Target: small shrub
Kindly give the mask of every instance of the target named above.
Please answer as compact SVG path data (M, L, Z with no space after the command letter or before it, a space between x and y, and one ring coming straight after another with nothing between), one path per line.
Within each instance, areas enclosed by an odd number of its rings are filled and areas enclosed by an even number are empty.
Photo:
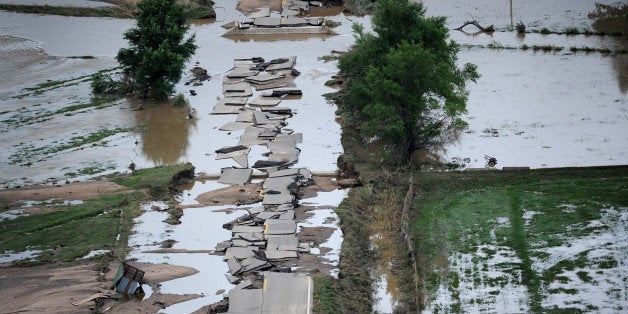
M580 32L577 28L573 27L569 27L564 29L563 33L567 35L576 35L580 34Z
M523 50L528 50L530 47L528 45L524 44L521 46L522 51Z
M186 106L188 102L187 101L182 93L178 93L172 100L172 106L177 107L181 107Z
M541 34L550 34L551 32L550 30L546 28L542 28L540 31Z
M126 92L125 88L122 82L117 81L113 80L110 75L99 72L93 75L92 76L91 86L93 94L122 94Z

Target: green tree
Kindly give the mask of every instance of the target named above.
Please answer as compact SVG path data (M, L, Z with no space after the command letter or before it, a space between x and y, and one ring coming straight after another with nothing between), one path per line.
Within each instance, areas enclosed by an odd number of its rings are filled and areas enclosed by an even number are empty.
M140 12L137 18L137 27L125 32L124 37L129 43L129 48L123 48L119 50L116 58L123 68L127 83L131 89L144 97L152 96L157 97L167 95L173 92L174 86L180 79L185 63L194 53L197 47L195 43L195 34L186 39L185 34L189 28L185 23L185 17L183 7L174 0L143 0L137 4Z
M467 80L475 81L479 77L475 65L467 64L460 69L456 64L459 47L453 41L449 41L444 17L424 17L425 11L421 3L414 3L407 0L381 0L377 3L373 22L374 34L365 33L361 27L354 26L356 43L351 51L339 60L340 71L347 79L347 91L342 100L341 112L361 130L364 136L393 143L402 162L410 162L416 150L425 149L440 142L448 132L465 126L460 117L465 112L468 93L465 88Z

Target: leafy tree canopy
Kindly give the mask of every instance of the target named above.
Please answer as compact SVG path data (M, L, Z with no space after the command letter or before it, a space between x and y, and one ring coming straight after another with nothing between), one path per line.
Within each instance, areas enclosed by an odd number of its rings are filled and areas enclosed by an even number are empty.
M459 117L465 112L468 93L465 88L466 81L474 81L479 77L475 65L467 64L460 68L456 65L459 48L456 43L447 40L448 34L444 17L426 17L422 4L403 0L380 0L376 5L376 12L373 18L373 27L375 34L365 33L362 26L354 25L355 44L352 50L340 59L339 68L348 81L346 93L342 99L341 112L346 116L370 139L383 140L393 143L402 162L409 162L415 151L427 148L441 141L446 133L466 125Z
M194 53L197 47L195 43L195 34L186 39L185 35L189 28L185 23L184 9L174 0L143 0L137 4L140 12L137 18L137 27L125 32L124 37L129 43L129 48L123 48L119 50L116 58L122 66L127 77L127 82L135 92L139 93L143 96L160 96L167 95L173 92L174 86L180 79L185 63Z

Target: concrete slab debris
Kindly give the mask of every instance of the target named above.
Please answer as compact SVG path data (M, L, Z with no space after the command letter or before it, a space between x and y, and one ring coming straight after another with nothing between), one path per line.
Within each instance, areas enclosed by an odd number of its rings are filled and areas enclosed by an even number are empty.
M285 194L281 193L283 194L265 194L262 203L264 205L272 205L289 204L293 203L295 201L295 197L293 195L289 194Z
M258 135L248 134L243 134L240 138L238 144L241 145L249 146L258 145L264 144L268 142L268 140L264 140L259 138ZM256 167L257 163L257 161L253 167L254 168L262 168L264 167L259 165Z
M268 235L291 234L296 233L296 228L297 226L295 221L291 220L267 219L264 224L265 228L264 233Z
M234 234L234 238L239 238L252 242L262 241L264 240L264 236L262 232L258 232L260 233L236 233Z
M257 214L257 218L264 220L274 218L278 218L280 214L279 212L262 212Z
M295 214L294 210L291 210L281 214L278 219L283 220L294 220L295 216Z
M265 17L270 16L270 8L268 7L262 7L249 11L251 12L246 13L246 17L250 19L253 19L259 17Z
M267 249L293 251L297 251L299 243L297 236L293 235L269 235L267 242Z
M292 109L287 107L270 107L266 108L261 108L262 111L276 114L287 115L292 115Z
M303 139L302 133L295 133L291 134L278 134L275 139L276 142L287 141L294 141L297 143L302 143Z
M252 95L252 89L251 85L245 82L241 82L239 83L231 84L227 84L223 85L223 94L224 94L226 98L235 98L248 97Z
M280 153L277 154L273 153L268 156L269 161L283 161L287 163L288 164L292 164L297 162L298 160L298 153L288 153L284 154Z
M283 176L279 177L272 177L266 178L262 186L263 186L264 190L277 190L288 189L289 186L294 185L295 180L296 176L295 177L287 176Z
M218 252L224 252L227 248L231 246L231 242L227 240L228 241L223 241L218 243L216 246L215 251Z
M294 67L296 63L296 56L292 56L287 58L286 57L287 61L281 63L273 64L269 65L266 69L266 71L273 71L278 70L289 69Z
M281 99L277 97L267 97L259 96L252 101L247 105L254 107L270 107L277 106L281 101Z
M261 125L268 124L272 123L270 121L263 112L259 111L253 111L254 117L254 124L257 125ZM274 133L273 136L274 138Z
M252 125L249 123L233 121L231 121L227 123L219 128L219 130L224 131L235 131L244 129Z
M234 275L238 274L242 268L242 267L238 261L233 257L227 259L227 262L229 270L228 269L229 274Z
M236 122L249 123L253 123L254 121L254 111L250 110L246 110L239 113L238 112L238 117L236 118Z
M246 240L242 239L233 239L231 242L232 246L237 247L244 247L251 246L252 244L252 243Z
M226 114L237 114L243 111L244 110L243 108L239 106L235 106L227 105L217 104L214 108L211 114L215 115Z
M217 155L216 159L218 160L223 159L235 157L235 156L246 155L250 152L250 148L246 146L242 145L236 145L238 146L224 147L215 151Z
M287 78L283 75L279 75L271 74L267 72L264 72L254 76L249 76L245 78L247 82L260 85L268 84Z
M276 210L279 211L285 211L292 210L294 209L294 205L290 204L283 204L278 206L277 206Z
M276 250L272 249L268 249L265 251L266 257L267 259L272 260L280 260L284 259L297 258L298 256L296 251Z
M252 174L252 169L223 168L221 175L218 181L219 183L236 185L237 184L244 184L249 182L251 178Z
M242 155L240 156L231 157L237 164L243 168L248 168L249 165L248 160L248 156L246 155Z
M264 211L264 208L262 207L251 207L253 208L248 208L247 211L251 214L256 214Z
M268 177L271 178L281 177L288 176L294 177L300 174L300 169L298 168L288 168L290 169L285 169L274 172L269 174Z
M246 288L252 285L252 281L249 279L247 279L242 281L233 288L234 290L238 290Z
M256 84L252 83L256 89L256 90L260 91L279 88L295 87L296 85L289 79L285 79L263 84Z
M258 248L253 246L249 246L247 247L231 247L227 248L225 254L224 258L228 260L232 258L234 258L237 260L241 260L255 256L254 252L258 251Z
M273 154L295 154L299 155L300 151L296 146L297 145L296 141L292 141L284 140L283 141L279 141L271 142L267 143L267 147L271 152Z
M262 309L263 298L263 294L262 289L241 289L239 290L231 290L229 293L229 313L261 313Z
M234 233L261 233L264 231L264 227L262 226L248 226L236 225L238 226L234 226L231 231Z
M281 27L281 18L273 17L256 17L258 18L254 18L254 22L253 23L255 26L262 27L276 28Z
M232 78L247 78L245 77L256 75L258 72L254 70L250 70L248 66L246 67L237 67L230 71L227 75L227 77Z
M241 273L255 271L268 268L269 267L273 265L268 262L269 261L259 259L254 257L250 257L241 261L240 263L242 267Z
M224 105L237 106L243 106L247 103L248 97L225 97L227 98L222 98L218 100L218 104ZM233 85L235 84L230 84Z
M241 279L237 277L232 275L229 273L225 273L225 276L227 280L230 284L234 284L238 283Z
M295 16L288 16L288 17L282 20L281 25L284 26L289 26L293 27L309 25L310 24L309 19L297 17Z

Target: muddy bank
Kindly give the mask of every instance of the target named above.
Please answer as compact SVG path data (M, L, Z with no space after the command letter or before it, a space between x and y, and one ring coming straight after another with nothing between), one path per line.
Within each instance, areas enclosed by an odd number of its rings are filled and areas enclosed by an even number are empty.
M98 281L99 272L94 270L98 268L95 263L77 266L43 265L28 267L20 267L0 268L0 288L2 292L0 296L0 302L3 308L2 312L31 312L64 313L86 313L94 306L93 302L75 306L71 304L100 291L103 283Z
M95 181L91 182L78 182L64 185L46 186L29 186L18 188L0 190L0 201L9 201L13 202L22 200L29 201L27 200L41 201L53 199L74 200L84 200L97 197L101 195L122 191L126 189L125 187L113 182L107 181Z

